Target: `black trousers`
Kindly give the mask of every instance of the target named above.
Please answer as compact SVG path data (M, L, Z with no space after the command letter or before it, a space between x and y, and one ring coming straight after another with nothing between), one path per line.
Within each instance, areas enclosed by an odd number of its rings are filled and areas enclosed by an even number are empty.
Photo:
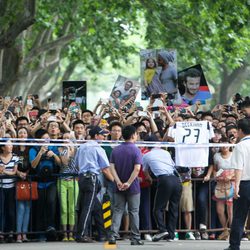
M78 237L82 237L89 234L88 232L91 221L91 215L94 209L95 203L97 198L97 194L99 190L100 186L99 180L98 180L97 176L92 176L87 178L80 174L79 179L79 198L78 200L79 214L77 226L77 235Z
M167 175L163 175L158 177L158 181L153 210L154 217L158 228L160 232L168 231L170 239L173 239L176 227L178 215L178 209L182 191L182 186L180 180L177 176L173 175L169 176ZM168 220L166 224L164 219L165 217L165 210L168 203Z
M16 190L14 186L13 188L0 188L0 232L14 232L16 228L15 223L16 219L16 207L15 194Z
M36 226L37 231L45 231L49 226L54 227L55 227L56 208L57 198L57 188L56 183L53 183L46 188L40 189L38 189L38 198L36 206L37 209L36 214Z
M240 197L236 200L234 200L233 209L233 219L231 227L230 240L230 246L232 250L239 250L242 236L244 229L245 222L250 208L250 181L241 181L240 185L240 189L239 193Z

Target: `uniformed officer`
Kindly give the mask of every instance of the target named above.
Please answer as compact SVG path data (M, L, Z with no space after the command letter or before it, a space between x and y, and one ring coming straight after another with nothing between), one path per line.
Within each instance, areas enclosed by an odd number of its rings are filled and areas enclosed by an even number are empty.
M98 176L101 170L109 180L113 181L113 177L110 171L109 166L109 161L103 148L98 144L96 140L104 140L105 136L108 132L97 126L88 131L91 138L91 140L81 145L77 152L75 157L76 165L79 169L79 204L80 210L77 227L77 236L79 242L88 243L93 241L89 236L88 233L89 226L91 222L91 214L94 207L97 194L100 189L100 183L98 179Z
M150 169L157 178L157 188L155 196L153 212L154 216L159 232L159 233L153 236L152 241L158 241L167 237L169 241L174 239L176 226L178 215L178 208L181 196L182 190L182 186L180 180L179 175L175 168L175 165L168 151L164 150L160 148L152 148L150 152L146 153L143 157L143 169L146 175L149 178L148 170ZM167 204L169 204L168 209L169 214L168 219L167 225L165 225L164 220L164 215ZM144 141L158 141L158 138L154 135L144 137Z

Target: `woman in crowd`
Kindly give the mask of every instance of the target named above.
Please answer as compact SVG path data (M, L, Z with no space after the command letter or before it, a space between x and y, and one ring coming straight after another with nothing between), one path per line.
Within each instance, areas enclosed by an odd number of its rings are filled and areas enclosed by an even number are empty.
M219 186L223 188L224 187L229 183L232 185L231 179L234 177L234 170L230 170L230 164L232 152L231 153L230 147L221 147L219 151L219 152L214 155L214 174L216 177L216 181L217 183L216 188L219 188ZM218 237L218 239L223 240L227 240L229 237L229 233L227 228L228 226L230 227L232 222L233 210L233 198L227 198L226 196L225 200L221 200L217 198L214 195L214 200L216 200L216 208L219 219L220 222L224 229L223 233L221 233ZM228 139L224 137L219 141L222 143L228 143ZM225 205L227 208L227 214L228 218L226 218L225 211Z
M64 236L63 241L74 241L73 235L73 231L75 223L75 208L77 200L78 194L78 183L76 179L77 178L71 175L78 173L75 166L74 155L75 157L76 147L72 146L65 145L58 148L59 152L59 156L62 163L60 167L60 173L62 176L58 179L57 186L59 193L61 213L61 222L62 228L64 232ZM70 143L70 140L75 140L75 137L68 132L63 134L63 139L66 140L65 143ZM69 226L69 235L67 232L67 223Z
M18 200L17 203L17 216L16 220L17 226L17 243L26 242L28 241L26 234L28 231L28 229L30 217L31 201L26 201ZM26 179L26 177L30 169L29 156L29 147L25 145L19 145L21 146L16 146L14 147L14 151L19 157L19 161L17 171L19 175L22 179ZM28 132L27 128L23 127L17 129L17 138L23 139L24 140L28 138Z
M11 140L5 139L0 146L0 175L4 175L8 177L6 178L0 179L0 198L1 204L0 209L0 242L4 242L4 237L1 232L9 232L7 242L14 242L13 233L15 230L15 190L15 179L10 177L16 176L17 170L17 166L19 158L12 153L13 147Z

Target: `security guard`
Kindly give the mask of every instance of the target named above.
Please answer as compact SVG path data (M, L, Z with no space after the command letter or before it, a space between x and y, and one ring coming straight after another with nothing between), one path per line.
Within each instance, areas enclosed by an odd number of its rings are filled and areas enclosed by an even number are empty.
M154 216L159 232L159 233L153 236L152 241L158 241L165 238L169 240L174 240L176 226L178 215L178 206L180 201L182 190L182 186L180 180L179 175L175 168L175 165L170 155L167 151L160 148L148 148L152 150L143 156L143 168L145 175L149 178L148 170L150 169L157 178L157 190L155 196L153 212ZM169 204L168 211L169 211L168 222L165 226L164 219L164 215L167 204ZM144 138L145 141L158 141L158 139L155 135L151 135Z
M101 170L109 180L113 181L113 177L110 171L109 166L109 161L104 150L95 140L104 140L105 136L108 132L97 126L88 131L91 138L91 140L81 145L77 152L75 157L76 165L79 169L79 204L80 210L77 227L77 232L78 242L89 243L93 241L88 234L88 229L91 222L91 214L94 207L97 194L100 189L100 183L98 179L98 176Z

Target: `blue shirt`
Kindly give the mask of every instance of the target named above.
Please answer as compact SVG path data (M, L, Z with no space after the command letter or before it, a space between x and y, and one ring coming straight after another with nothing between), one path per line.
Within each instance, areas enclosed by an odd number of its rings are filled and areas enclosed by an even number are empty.
M161 175L166 175L164 174L170 175L174 173L175 168L175 164L171 157L170 153L168 151L158 148L153 148L152 150L144 155L142 161L143 159L143 169L144 171L150 169L156 177L160 176Z
M36 158L38 153L40 150L40 146L36 146L31 148L30 147L29 154L29 159L30 163ZM46 188L52 184L56 182L56 180L51 181L49 177L48 176L48 181L38 181L38 188L42 188L40 189ZM54 146L48 146L48 151L51 151L58 156L59 156L59 154L58 147ZM56 168L56 164L53 156L52 158L46 159L47 160L45 161L50 161L53 166L54 166L54 170L53 173L55 173L57 172ZM42 156L40 161L36 168L36 171L39 176L39 170L42 165L42 161L44 161L45 160L44 156Z
M109 167L109 162L105 152L103 148L95 141L90 141L80 145L80 146L77 151L75 158L75 163L77 168L78 166L79 170L79 174L85 173L89 171L89 172L94 173L98 175L99 174L101 169Z

